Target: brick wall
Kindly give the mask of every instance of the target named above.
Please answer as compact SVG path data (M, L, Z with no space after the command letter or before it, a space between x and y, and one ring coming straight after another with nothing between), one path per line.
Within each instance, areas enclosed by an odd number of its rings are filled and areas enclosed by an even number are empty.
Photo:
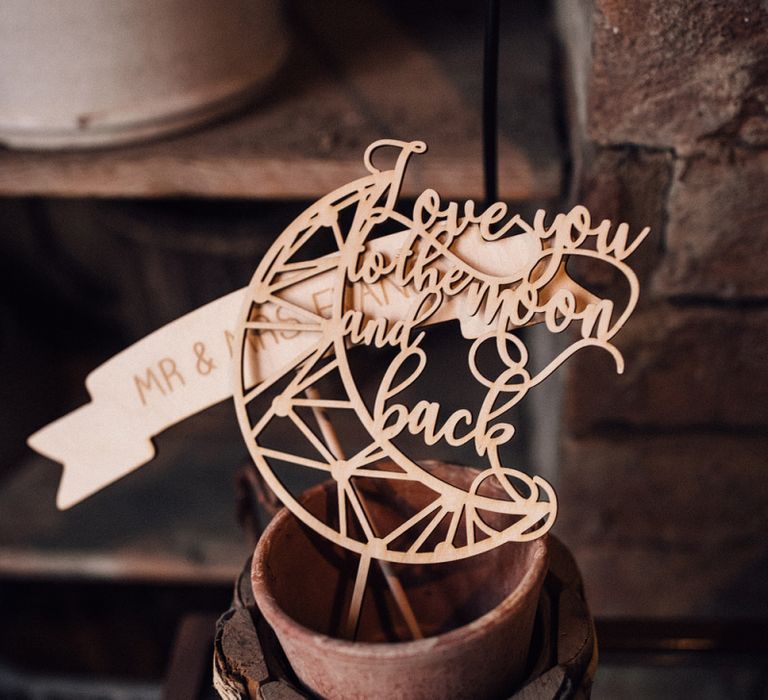
M635 260L641 280L641 304L617 341L628 363L625 375L615 376L609 359L595 352L574 359L565 380L559 534L570 544L583 567L593 608L600 615L768 615L768 114L768 2L716 2L689 0L560 0L557 15L565 53L574 169L573 199L584 202L595 216L630 222L633 231L649 224L654 231Z

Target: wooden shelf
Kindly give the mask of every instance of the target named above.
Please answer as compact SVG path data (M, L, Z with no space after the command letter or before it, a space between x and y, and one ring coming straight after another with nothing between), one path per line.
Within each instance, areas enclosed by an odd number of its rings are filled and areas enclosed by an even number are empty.
M252 550L236 520L236 498L234 475L246 458L231 404L227 402L168 431L157 439L158 455L154 461L65 512L56 510L55 497L61 471L60 466L33 453L0 481L0 579L70 579L231 584Z
M194 196L199 197L293 199L314 198L364 174L361 158L366 145L377 138L424 139L431 149L408 174L403 194L414 195L429 185L449 199L482 196L480 118L483 7L440 5L440 17L428 16L429 8L408 8L409 3L340 2L298 2L290 19L294 50L271 91L238 116L193 133L139 146L87 152L28 152L0 151L0 196L130 197ZM560 163L551 86L551 39L539 3L527 2L522 7L504 8L502 30L499 181L501 197L519 201L555 197L560 191Z

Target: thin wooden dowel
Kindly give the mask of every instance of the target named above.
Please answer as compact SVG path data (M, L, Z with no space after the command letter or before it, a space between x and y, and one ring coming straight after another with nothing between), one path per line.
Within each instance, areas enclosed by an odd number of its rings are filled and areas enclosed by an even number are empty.
M370 565L371 557L365 554L360 557L353 592L346 623L344 635L346 639L354 640L357 635L357 631Z
M377 560L390 590L413 639L423 639L423 634L419 626L407 595L399 579L392 570L390 563L382 560Z
M386 583L403 618L413 639L422 639L423 635L417 621L412 607L402 584L394 572L389 562L377 559L378 564L384 576ZM317 406L312 406L313 414L329 449L336 459L344 459L344 452L332 423L323 409ZM380 537L365 500L360 492L350 480L349 485L352 489L375 536ZM316 389L311 386L305 389L306 396L312 400L320 398ZM355 606L350 605L350 614ZM358 568L357 586L360 573ZM359 616L360 608L358 608L357 615ZM356 601L353 593L353 603ZM358 622L355 620L355 630ZM348 627L351 622L348 618Z

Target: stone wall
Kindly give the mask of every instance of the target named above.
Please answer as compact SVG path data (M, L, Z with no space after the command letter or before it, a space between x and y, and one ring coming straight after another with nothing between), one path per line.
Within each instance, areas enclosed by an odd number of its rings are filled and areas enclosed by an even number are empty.
M768 2L691 0L559 0L557 17L565 55L574 168L572 198L589 206L594 216L629 222L634 232L649 224L653 231L635 260L641 280L641 306L617 340L628 365L624 376L614 374L609 358L585 353L571 364L565 381L562 470L560 476L561 517L556 530L571 546L583 567L593 608L598 615L768 615L768 177Z

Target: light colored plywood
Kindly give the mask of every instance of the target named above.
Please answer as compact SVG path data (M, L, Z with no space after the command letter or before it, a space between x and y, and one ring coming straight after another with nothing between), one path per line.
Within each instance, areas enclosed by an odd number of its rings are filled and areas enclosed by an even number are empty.
M606 220L594 226L583 206L548 220L541 210L530 224L498 203L487 208L443 202L434 190L424 190L406 215L396 208L407 163L427 148L422 142L377 141L363 158L369 175L327 195L294 221L273 245L254 275L241 312L235 400L242 431L256 464L275 493L306 524L330 540L361 555L399 563L430 563L470 556L510 540L528 540L549 530L556 515L556 496L547 482L501 464L498 448L514 436L515 427L503 419L506 413L577 351L592 346L610 353L621 372L624 360L611 341L633 310L638 297L638 280L625 261L648 234L648 229L631 239L626 224L614 227ZM439 402L400 403L400 397L420 380L430 360L421 346L424 325L458 319L463 338L472 340L465 367L458 363L452 371L468 371L488 392L476 413L465 407L446 416ZM426 506L385 536L378 533L352 484L363 479L406 479L420 482L435 495ZM468 492L436 479L396 446L398 436L404 433L421 437L428 446L440 441L456 446L472 441L479 461L489 464ZM339 484L337 523L323 522L304 509L277 476L281 462L322 472ZM569 277L564 264L569 256L583 256L608 264L625 277L630 291L623 309L581 287ZM345 410L370 435L370 444L339 460L320 425L312 429L301 410ZM527 348L513 330L539 321L555 334L574 326L577 338L538 372L529 371ZM356 346L391 350L378 374L381 380L376 396L362 399L348 354ZM302 438L290 453L271 445L267 429L274 424L291 424ZM318 388L330 376L338 376L345 396L324 399ZM488 374L479 355L491 349L503 367L497 374ZM321 239L334 250L321 258L311 258L302 252ZM501 499L482 495L484 481L501 484L507 497ZM507 525L498 529L488 524L488 514L508 516ZM377 227L394 223L400 231L376 238ZM438 527L446 518L451 522L443 539L433 542ZM376 469L381 459L391 460L399 471ZM268 358L280 354L278 367Z
M408 159L427 150L423 142L377 141L364 156L369 175L331 193L309 208L281 235L262 261L248 290L238 290L154 332L95 370L85 382L93 401L32 435L29 442L35 450L66 465L58 497L59 507L68 507L153 458L151 438L174 424L230 396L230 361L236 357L235 398L244 435L253 455L285 503L297 503L273 476L265 460L280 458L338 479L343 497L356 514L361 507L350 486L350 478L422 478L439 496L430 511L434 527L439 515L466 515L468 542L457 552L448 544L437 552L397 551L390 546L396 538L369 537L378 557L400 562L441 560L480 551L505 538L530 539L549 527L556 511L554 493L545 481L502 466L497 448L513 436L515 428L500 417L577 351L587 347L602 348L614 357L618 371L624 370L621 355L611 341L636 306L638 281L625 261L648 233L647 229L631 240L626 223L613 228L608 220L594 226L583 206L548 221L540 210L531 225L499 203L482 210L472 202L443 204L434 190L424 190L408 216L395 210ZM397 402L397 395L417 380L428 360L420 344L426 325L458 319L463 337L473 341L466 361L473 378L488 390L485 402L476 414L464 409L439 420L440 403L421 401L410 407ZM470 442L490 466L468 498L425 474L393 446L393 440L403 431L422 436L428 446L442 440L453 446ZM340 460L298 414L298 409L347 409L375 438L364 451ZM569 277L564 265L568 256L584 256L608 264L626 277L630 293L623 309L581 287ZM356 344L399 351L385 371L374 406L367 406L357 392L346 354ZM528 351L512 330L539 321L556 334L576 324L579 338L534 375L527 370ZM255 442L272 419L289 419L321 458L294 456ZM348 394L346 399L307 398L304 393L331 372L338 374ZM490 507L492 512L523 517L501 536L492 534L476 510ZM248 415L247 405L294 371L290 383L255 420ZM490 476L504 482L510 501L502 506L476 493ZM505 368L499 376L486 376L478 355L483 347L494 349ZM300 259L305 247L324 237L337 252ZM403 473L372 474L372 464L386 456L402 466ZM395 223L398 230L376 238L372 234L376 226ZM343 544L360 553L368 544L341 535ZM309 522L327 537L340 535L321 522ZM340 212L353 212L352 222L343 229ZM373 161L388 158L395 164L383 169ZM526 497L507 482L518 479ZM237 331L234 322L237 307L243 308ZM420 522L417 517L398 537ZM370 530L365 516L359 524Z
M233 393L241 430L251 455L268 485L297 518L328 540L361 556L347 628L354 631L371 559L402 564L431 564L469 557L507 542L533 540L550 530L557 514L557 499L550 483L503 463L499 449L516 434L508 412L575 353L588 347L607 351L621 373L624 359L612 341L637 305L638 279L626 262L650 231L631 236L627 224L593 223L584 206L550 218L540 209L530 223L500 202L484 207L443 201L434 189L425 189L410 206L399 199L408 163L427 149L422 141L380 140L367 148L363 160L367 175L337 189L310 206L278 237L259 265L248 288L228 295L158 330L91 373L86 383L94 401L31 436L30 446L66 465L58 499L65 508L153 458L152 436ZM464 407L447 414L440 401L405 399L407 390L416 395L431 360L422 345L429 325L453 320L470 349L448 372L468 372L486 391L480 407ZM422 439L424 446L472 444L482 469L468 490L439 479L399 446L399 437L406 434ZM366 480L415 481L429 494L425 504L388 532L381 532L359 486ZM317 518L286 485L281 473L285 465L316 472L336 482L337 517ZM624 277L629 293L620 303L589 291L570 278L565 264L571 257L583 257L608 266ZM515 330L539 322L554 334L570 329L571 343L537 371L528 366L528 349ZM381 351L382 359L364 370L379 379L375 396L362 397L350 356L356 347ZM368 439L351 452L340 445L326 412L343 410L346 420L358 422ZM270 428L291 428L297 437L289 447L275 443ZM328 395L323 387L331 377L342 395ZM242 308L234 333L229 331L238 305ZM234 359L234 387L228 384L230 360ZM398 603L407 620L409 606L405 598Z

